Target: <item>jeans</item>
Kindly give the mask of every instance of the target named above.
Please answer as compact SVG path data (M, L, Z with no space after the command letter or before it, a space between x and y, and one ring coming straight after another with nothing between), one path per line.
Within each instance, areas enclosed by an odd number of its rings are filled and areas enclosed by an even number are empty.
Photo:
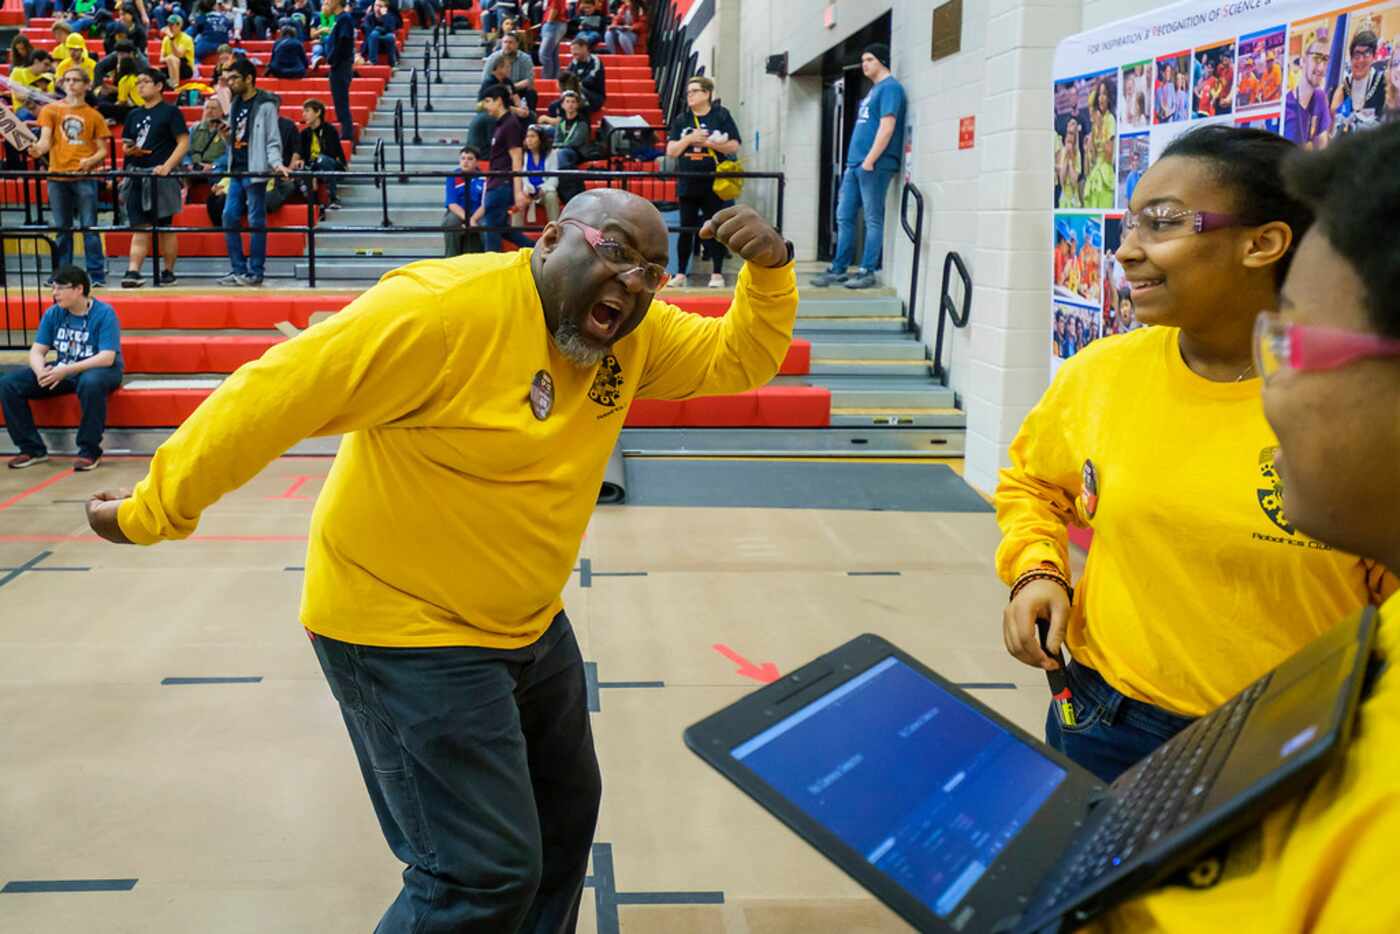
M893 170L878 169L868 173L859 164L846 167L842 179L837 208L838 236L836 252L829 271L839 274L844 273L853 259L856 220L858 212L863 209L865 218L865 236L861 267L869 271L878 270L881 264L886 189L896 174Z
M207 38L201 36L195 39L195 56L196 62L201 62L207 57L216 53L220 45L228 43L228 37L218 38Z
M1077 724L1072 727L1061 726L1053 701L1047 717L1046 742L1104 781L1109 783L1194 721L1149 704L1128 698L1111 687L1096 670L1071 661L1068 665L1067 673Z
M86 270L93 283L106 282L106 262L100 235L91 229L97 225L97 180L72 180L66 181L51 179L48 183L48 196L53 216L53 226L63 231L57 235L54 255L55 269L73 263L73 221L76 212L83 237Z
M696 197L687 196L679 198L680 227L700 227L702 223L734 202L721 200L711 189L703 189ZM698 234L684 230L678 234L677 272L683 275L687 273ZM702 255L712 261L714 273L722 273L724 262L730 253L716 238L700 240Z
M591 733L583 661L570 623L562 611L539 641L518 650L496 650L476 647L382 648L349 644L312 634L311 642L347 727L372 804L389 848L406 866L401 891L375 928L376 934L477 934L571 932L575 929L601 794L601 781Z
M466 253L482 253L481 234L474 229L470 229L465 222L450 211L445 211L441 223L444 233L444 256L450 258Z
M505 228L509 226L509 210L514 203L514 193L512 184L505 184L494 188L487 189L484 195L484 212L482 220L482 227L500 227ZM509 229L502 231L483 230L481 233L484 252L499 252L504 238L521 247L531 247L535 244L519 229Z
M251 247L250 254L245 261L242 244L240 223L246 211L249 228L257 228L266 226L266 179L230 179L227 196L222 214L222 224L232 272L239 275L250 275L255 278L262 278L265 270L267 232L254 232L250 233Z
M540 50L542 73L542 78L552 80L557 79L559 74L559 60L558 51L561 40L565 34L568 24L564 22L549 22L541 25L541 45Z
M636 34L630 30L617 27L610 27L606 32L605 47L610 54L633 54L636 43Z
M381 50L387 52L388 64L393 67L396 63L397 55L395 35L387 30L375 29L368 33L362 48L366 60L371 64L378 64Z
M51 16L54 10L54 5L53 0L23 0L22 7L25 15L26 21L35 17L47 17Z
M42 388L32 370L26 365L0 378L0 399L10 439L20 452L38 457L47 453L45 445L35 426L28 399L53 397L77 393L81 410L81 420L77 435L79 455L96 460L102 453L101 442L105 431L108 395L121 386L122 368L115 366L89 369L48 389Z
M353 142L355 138L349 93L350 86L353 75L353 61L329 68L329 82L341 138Z
M306 169L313 172L335 172L344 171L344 167L340 161L323 153L306 164ZM334 178L316 178L317 184L325 185L327 189L328 201L337 201L337 184Z

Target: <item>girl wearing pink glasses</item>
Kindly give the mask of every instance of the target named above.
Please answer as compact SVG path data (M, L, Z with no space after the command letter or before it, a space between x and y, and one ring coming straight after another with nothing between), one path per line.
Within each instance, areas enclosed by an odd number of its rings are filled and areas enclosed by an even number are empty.
M1050 652L1067 644L1075 716L1065 723L1053 706L1047 718L1047 741L1108 781L1346 615L1392 590L1395 583L1376 565L1309 540L1284 507L1273 454L1278 442L1264 418L1253 352L1255 320L1260 309L1277 307L1277 289L1313 214L1284 188L1280 165L1296 148L1276 134L1211 125L1180 136L1142 177L1123 219L1123 241L1117 251L1138 320L1153 327L1097 341L1066 362L1020 429L995 496L1003 539L997 554L997 569L1013 593L1002 623L1007 651L1029 666L1056 667L1038 643L1036 619L1050 620ZM1082 577L1072 589L1066 529L1071 524L1093 528L1094 538Z

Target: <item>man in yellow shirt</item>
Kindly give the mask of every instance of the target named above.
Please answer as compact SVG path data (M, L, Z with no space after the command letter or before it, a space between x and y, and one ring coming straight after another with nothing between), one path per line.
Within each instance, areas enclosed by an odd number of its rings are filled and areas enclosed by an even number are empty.
M590 733L582 661L561 601L608 461L632 400L740 392L764 384L775 374L789 344L798 302L791 246L748 206L721 211L701 230L746 259L727 315L704 319L653 298L666 279L667 230L650 203L620 190L599 189L576 197L532 249L418 262L392 272L341 312L235 372L161 448L134 492L105 492L89 503L89 522L107 539L145 544L191 535L202 512L303 437L345 434L311 521L301 617L342 712L387 842L407 868L403 889L378 931L573 931L602 788Z
M28 89L35 89L43 92L52 87L53 73L53 61L51 56L46 50L37 50L33 53L29 66L14 67L10 74L12 107L18 117L23 120L30 121L37 119L37 115L42 106L39 99L32 100Z
M84 74L89 84L93 82L96 61L89 55L85 38L79 33L73 33L68 36L63 45L64 58L56 65L55 76L61 85L63 75L72 68L80 68Z
M177 14L172 14L167 17L167 28L161 41L160 56L162 66L166 69L170 86L176 88L193 77L195 70L195 47L193 39L183 31L183 18Z
M1323 151L1293 159L1285 172L1291 192L1316 211L1317 221L1300 245L1282 291L1279 314L1263 314L1255 333L1266 415L1281 444L1278 458L1288 519L1316 540L1393 568L1400 567L1400 420L1400 243L1378 235L1400 197L1400 123L1373 132L1346 136ZM1106 932L1313 932L1317 934L1388 934L1400 930L1400 893L1393 876L1400 831L1400 599L1397 595L1381 606L1374 679L1361 703L1351 741L1340 760L1309 789L1233 840L1224 857L1192 872L1194 886L1166 886L1120 907L1094 925Z

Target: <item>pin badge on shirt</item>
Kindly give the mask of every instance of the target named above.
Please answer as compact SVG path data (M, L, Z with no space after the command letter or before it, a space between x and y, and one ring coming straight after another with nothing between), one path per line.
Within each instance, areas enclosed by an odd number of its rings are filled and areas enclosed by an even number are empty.
M1096 513L1098 502L1098 486L1096 469L1091 460L1085 459L1082 469L1082 490L1081 497L1087 516L1092 519Z
M540 421L546 420L551 413L554 400L554 386L552 378L546 370L540 370L534 376L530 391L530 400L532 411L536 419Z

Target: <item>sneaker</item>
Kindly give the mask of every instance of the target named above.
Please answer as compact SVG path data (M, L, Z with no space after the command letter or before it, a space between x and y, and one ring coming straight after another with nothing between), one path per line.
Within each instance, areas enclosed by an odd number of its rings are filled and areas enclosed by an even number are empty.
M160 274L159 281L160 285L165 286L176 285L177 278L173 270L166 268Z
M328 211L337 211L342 209L342 203L337 199L332 199L327 206Z
M719 273L712 273L712 274L708 281L708 288L724 288L726 284L723 274Z
M120 284L122 288L138 288L144 285L145 281L139 271L135 270L128 270L122 277Z
M671 277L668 283L669 287L674 288L688 288L688 282L686 274L681 273Z
M80 456L75 460L73 468L75 471L82 472L90 471L97 468L101 462L101 457L91 458Z
M245 287L262 287L264 280L262 276L244 275L238 277L238 285Z
M312 56L309 66L309 71L314 71L321 61L323 57L321 54L317 53Z
M238 286L242 286L244 275L236 273L231 273L222 277L215 282L216 285L225 287Z
M8 469L23 469L48 461L48 454L32 455L22 453L8 461Z
M877 285L875 274L873 272L861 269L849 278L843 283L845 288L850 289L863 289L873 287Z
M52 275L50 275L45 279L44 283L45 287L51 287L56 283Z
M839 273L829 270L811 278L809 285L816 287L827 287L841 284L845 282L849 276L844 272Z
M109 286L105 277L97 278L91 279L90 287L96 289L100 288L104 289Z

